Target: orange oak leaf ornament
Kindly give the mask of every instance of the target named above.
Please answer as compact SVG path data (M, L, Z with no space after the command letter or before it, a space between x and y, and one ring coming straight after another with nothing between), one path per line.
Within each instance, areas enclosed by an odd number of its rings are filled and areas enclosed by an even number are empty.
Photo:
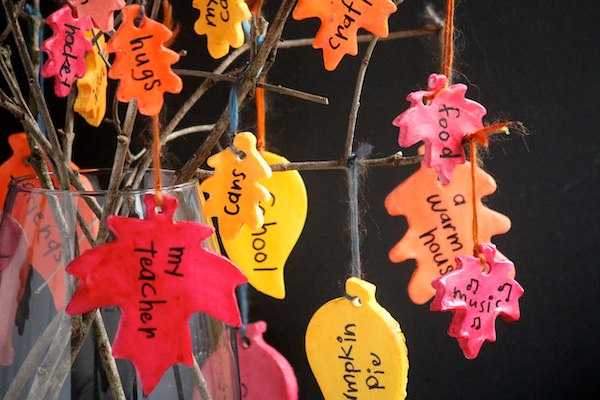
M252 16L247 4L244 0L193 0L193 7L200 11L200 15L194 26L195 32L199 35L206 35L209 54L216 59L220 58L228 54L230 47L238 48L244 44L244 34L242 26L242 21L250 20Z
M322 306L313 316L308 326L306 334L306 353L312 371L326 400L343 399L379 400L384 399L402 400L406 398L406 389L408 378L408 352L404 336L397 321L376 300L375 295L376 287L372 284L354 277L346 280L346 296L332 300Z
M92 42L83 34L92 28L92 23L89 17L74 18L70 7L66 4L46 18L46 22L52 29L53 35L42 43L40 48L48 54L48 59L41 69L41 75L45 78L54 77L54 92L59 97L66 97L70 92L75 79L83 77L86 71L85 54L92 49Z
M237 339L242 398L249 400L263 400L267 399L280 400L298 400L298 385L294 371L288 361L274 348L265 342L263 335L267 329L267 325L263 320L247 325L246 329L247 337L243 338L238 330Z
M428 89L414 92L408 95L407 99L410 103L410 108L394 119L393 124L400 129L398 142L401 147L409 147L421 141L425 142L424 164L428 167L435 169L439 179L444 185L451 181L454 167L465 162L465 158L462 141L466 135L474 133L483 128L483 118L486 114L486 109L480 104L465 97L467 86L463 84L456 84L449 86L447 77L439 74L433 74L429 76Z
M88 52L85 57L87 68L86 74L81 78L77 80L77 96L74 105L74 111L78 113L92 126L98 127L104 118L106 110L107 69L106 65L99 52L98 46L104 51L106 51L106 47L104 35L100 35L97 42L92 51ZM86 32L86 36L91 39L93 36L93 32Z
M456 257L457 270L450 273L436 280L432 284L436 291L436 295L430 306L431 311L452 311L453 317L448 333L452 337L456 338L466 358L471 359L476 358L485 341L495 342L496 338L495 323L497 316L501 315L505 321L517 321L520 317L520 310L518 301L525 291L510 275L514 268L513 263L507 259L495 258L496 248L492 243L483 243L480 248L481 252L490 271L483 272L482 262L479 257L464 255Z
M68 265L67 272L78 278L79 284L66 310L71 315L84 313L100 307L114 305L122 309L122 316L113 347L113 356L130 359L136 367L145 395L149 395L159 382L165 371L174 364L181 363L189 366L193 364L189 319L195 312L203 312L230 325L240 326L241 322L235 294L235 287L247 281L242 272L227 259L203 247L202 242L214 233L213 227L194 222L174 222L173 218L178 204L177 198L163 195L163 205L159 208L153 194L144 197L147 215L145 220L110 216L107 221L109 227L116 237L114 241L87 251Z
M126 5L125 0L72 0L75 6L79 17L83 17L87 16L91 18L94 23L98 26L101 31L106 32L111 32L114 28L114 12L122 9Z
M176 52L164 47L163 43L172 37L172 31L162 24L144 16L138 21L140 14L140 5L129 5L122 10L123 22L108 44L107 48L110 53L116 53L116 57L109 71L109 78L121 80L117 92L118 101L128 102L136 98L141 113L147 116L154 116L159 114L164 102L163 96L164 92L179 93L182 89L182 80L171 70L171 65L179 61L179 56Z
M259 230L264 225L264 215L259 206L260 202L269 202L272 197L269 191L258 182L271 177L272 171L256 148L256 138L251 132L241 132L236 135L233 142L233 146L241 155L236 154L230 147L214 155L208 159L208 165L214 168L214 175L202 182L200 189L210 195L204 206L203 210L205 217L217 217L219 233L223 239L228 240L235 238L241 231L242 225L246 224L252 230Z
M392 262L399 263L408 259L416 259L417 267L411 278L408 288L409 297L417 304L424 304L435 295L435 291L431 285L432 281L456 269L454 258L459 255L472 252L473 235L472 230L472 208L471 199L472 183L470 162L456 166L453 180L445 186L438 181L435 171L422 165L419 170L392 191L385 200L385 206L389 214L395 216L402 215L406 216L409 228L402 240L390 251L389 256ZM484 206L480 199L495 192L496 184L492 177L478 167L476 171L480 241L488 242L492 236L505 233L510 229L511 223L509 218Z
M333 0L329 1L317 0L299 0L293 12L293 19L300 20L315 17L321 19L321 24L313 43L313 48L323 50L324 63L326 70L334 71L346 53L354 56L358 53L357 36L358 28L364 28L375 36L388 37L388 17L398 9L391 0Z

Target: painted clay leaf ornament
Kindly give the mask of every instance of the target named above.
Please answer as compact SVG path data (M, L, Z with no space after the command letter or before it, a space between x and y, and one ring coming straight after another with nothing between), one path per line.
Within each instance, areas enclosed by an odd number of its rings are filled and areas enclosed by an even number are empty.
M388 37L388 17L398 9L391 0L333 0L329 1L317 0L299 0L293 12L293 19L300 20L316 17L322 21L313 43L313 48L323 50L324 64L327 70L334 71L346 53L354 56L358 53L357 32L359 28L364 28L375 36Z
M272 171L256 148L256 138L251 132L240 132L235 137L233 143L238 152L243 152L244 156L240 157L230 147L208 158L208 165L214 168L214 175L202 182L200 189L210 195L204 206L203 210L206 217L217 217L219 233L223 239L229 240L234 238L240 233L243 223L253 230L258 230L263 226L265 217L258 204L271 202L272 197L268 190L258 182L271 177Z
M164 47L163 43L171 38L172 32L167 27L160 23L148 18L144 14L139 24L135 21L140 15L140 5L129 5L122 10L123 22L108 43L107 48L110 53L116 53L116 57L109 71L109 78L121 80L117 92L118 101L128 102L136 98L141 113L147 116L154 116L159 114L164 102L163 96L164 92L179 93L182 89L182 80L171 70L171 65L179 61L179 56L176 52Z
M475 132L483 128L483 118L487 111L480 103L464 98L468 87L463 84L455 84L447 87L448 81L446 76L438 74L433 74L429 76L428 89L414 92L408 95L407 99L410 103L410 108L394 119L393 124L400 128L398 142L401 147L409 147L421 141L425 142L424 164L430 168L434 168L440 181L444 184L450 183L455 166L466 162L462 143L464 136Z
M125 0L72 0L77 10L79 17L90 17L99 29L104 32L111 32L114 28L114 12L122 9L126 5Z
M325 399L354 398L363 400L398 399L405 399L408 374L408 354L404 336L398 324L388 312L376 302L375 295L376 286L357 278L351 278L346 281L346 292L353 300L343 297L328 302L317 311L309 323L306 334L306 352L310 365Z
M247 281L242 272L227 259L202 247L202 242L214 232L214 228L195 222L172 222L178 202L174 197L164 196L163 205L158 209L154 195L146 195L144 201L148 216L143 220L110 216L107 221L109 227L116 237L114 241L89 250L69 264L67 272L77 277L80 283L66 311L71 315L88 312L96 308L114 305L121 308L122 316L113 347L113 356L130 359L136 367L144 392L147 396L156 387L167 368L176 363L192 366L192 346L188 322L193 313L202 312L219 319L229 325L240 326L241 322L235 294L235 287Z
M52 29L53 35L42 43L41 49L48 54L48 59L41 69L41 75L45 78L54 77L54 92L59 97L66 97L70 92L75 79L83 77L86 71L85 54L92 49L92 42L86 38L84 32L92 29L92 23L89 17L73 18L72 10L68 5L64 6L46 18L46 22Z
M106 51L106 47L104 35L98 36L98 45L93 46L93 50L87 53L85 57L87 68L86 74L81 78L77 80L77 96L74 105L74 111L78 113L92 126L98 127L103 120L106 110L107 69L106 64L99 53L98 46L104 51ZM93 38L93 32L86 32L86 37Z
M193 7L200 11L200 15L194 26L195 32L199 35L206 35L209 54L216 59L220 58L228 54L230 47L238 48L244 44L244 34L242 26L242 21L250 20L252 15L245 1L243 0L193 0Z
M485 341L495 342L496 338L495 323L497 316L501 315L505 321L517 321L520 317L520 310L518 300L524 293L523 288L510 276L510 272L514 270L514 264L507 259L495 258L496 249L492 243L483 243L480 248L489 268L489 272L483 272L481 260L477 257L465 255L456 257L458 269L440 278L432 283L436 291L436 295L430 306L431 311L452 311L453 317L448 333L452 337L456 338L466 358L471 359L476 358Z
M260 182L271 193L271 200L259 204L264 217L264 222L258 230L252 230L247 226L243 226L239 235L232 240L223 240L223 244L229 258L244 271L251 285L259 291L272 297L280 299L285 298L284 268L286 261L298 240L305 224L308 206L306 188L300 174L296 171L274 172L271 177ZM289 162L284 157L264 151L261 153L268 165Z
M22 227L29 242L29 251L27 260L47 284L56 309L60 310L66 305L66 294L64 264L62 253L62 247L63 239L53 214L51 205L46 198L28 190L20 190L14 198L10 210L10 214ZM13 155L0 166L0 210L4 207L8 187L11 177L34 175L35 171L28 161L31 155L25 132L10 135L8 139ZM83 198L79 197L75 200L80 214L86 222L92 234L97 234L98 221L92 210L88 207ZM77 232L81 252L91 247L86 237L78 226ZM42 187L35 179L21 185L30 189ZM80 179L85 188L91 190L92 186L85 176L81 175ZM75 170L80 169L72 162L70 167Z
M237 339L242 398L249 400L263 400L267 399L288 400L298 400L298 384L293 369L287 360L275 349L264 341L263 335L267 328L265 321L260 321L246 325L247 338L242 338L238 330Z
M391 261L397 263L410 259L416 259L417 267L411 278L408 288L409 297L417 304L424 304L435 295L435 291L431 285L432 281L456 269L454 262L455 257L472 251L470 245L473 241L471 192L472 184L470 162L457 166L452 182L444 186L438 181L433 170L422 165L419 170L392 191L385 200L385 206L389 214L395 216L402 215L406 216L409 228L402 240L391 249L389 256ZM510 229L511 223L509 218L484 206L480 199L495 192L496 184L492 177L478 167L476 173L480 240L487 243L492 236L505 233Z

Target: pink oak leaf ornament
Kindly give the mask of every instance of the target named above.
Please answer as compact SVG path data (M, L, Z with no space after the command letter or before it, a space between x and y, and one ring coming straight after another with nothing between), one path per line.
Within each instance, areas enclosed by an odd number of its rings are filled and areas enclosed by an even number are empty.
M122 9L126 5L125 0L72 0L77 10L79 17L90 17L99 29L104 32L111 32L114 28L114 12Z

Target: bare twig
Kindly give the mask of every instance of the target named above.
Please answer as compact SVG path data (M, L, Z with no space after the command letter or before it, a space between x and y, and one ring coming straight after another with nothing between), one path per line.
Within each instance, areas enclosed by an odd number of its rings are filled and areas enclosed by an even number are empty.
M199 390L202 400L211 400L211 395L206 381L203 376L197 361L195 357L193 357L193 364L191 368L193 378L196 385Z

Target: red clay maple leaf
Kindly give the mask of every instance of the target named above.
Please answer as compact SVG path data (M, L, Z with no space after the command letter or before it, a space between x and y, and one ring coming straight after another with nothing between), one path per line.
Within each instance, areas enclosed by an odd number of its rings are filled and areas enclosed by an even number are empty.
M513 263L506 259L495 259L496 247L490 243L483 243L481 249L489 268L489 273L483 273L480 258L466 255L455 257L459 269L444 276L433 282L432 286L436 289L436 295L430 306L431 311L452 311L454 315L448 331L449 336L456 338L466 358L471 359L476 358L485 340L492 342L496 341L495 322L497 316L501 315L505 321L517 321L521 315L518 300L524 293L523 289L509 274L514 267Z
M400 128L398 143L402 147L409 147L421 141L425 142L424 164L430 168L434 168L442 185L450 182L454 168L458 164L464 164L465 158L462 142L464 136L475 132L483 128L483 118L486 114L486 110L480 103L464 98L468 87L463 84L455 84L447 87L447 76L432 73L429 78L428 90L417 91L409 94L406 99L410 102L410 108L394 119L393 124Z
M192 366L192 346L188 322L191 315L197 312L203 312L234 326L241 326L234 288L248 281L241 271L227 259L203 247L202 242L215 232L212 227L194 222L172 222L178 202L174 197L165 196L161 214L156 211L156 203L154 195L147 195L144 199L148 215L145 220L112 216L107 221L109 227L116 237L114 241L87 251L68 265L67 272L77 277L80 284L66 310L70 315L88 312L96 308L114 305L121 308L122 315L113 348L113 355L118 358L129 358L136 367L145 394L149 394L159 382L166 369L177 362Z
M109 53L116 53L116 57L109 72L109 78L121 80L117 92L118 101L128 102L135 98L138 102L140 113L149 116L158 115L164 103L163 95L165 92L178 93L182 90L182 80L171 70L171 65L179 61L179 55L175 52L162 45L172 37L172 31L162 24L144 16L141 22L137 24L136 19L140 14L140 5L129 5L122 10L123 22L106 46Z
M313 0L299 0L293 12L293 19L300 20L317 16L321 21L321 25L313 43L313 48L323 49L323 53L325 68L331 71L335 69L345 54L355 55L358 53L357 32L359 28L363 28L377 36L385 38L388 34L388 17L398 9L390 0L337 0L333 1Z
M54 86L55 93L59 97L66 97L70 92L75 79L84 77L86 70L85 54L92 49L92 42L84 36L84 32L92 28L91 18L85 17L77 19L73 17L71 8L65 4L61 9L53 13L46 19L46 23L52 28L53 35L41 44L41 49L48 54L48 59L41 69L41 74L44 78L55 77Z
M78 13L79 17L89 16L98 27L104 32L109 32L114 29L114 12L122 9L126 4L124 0L73 0Z

